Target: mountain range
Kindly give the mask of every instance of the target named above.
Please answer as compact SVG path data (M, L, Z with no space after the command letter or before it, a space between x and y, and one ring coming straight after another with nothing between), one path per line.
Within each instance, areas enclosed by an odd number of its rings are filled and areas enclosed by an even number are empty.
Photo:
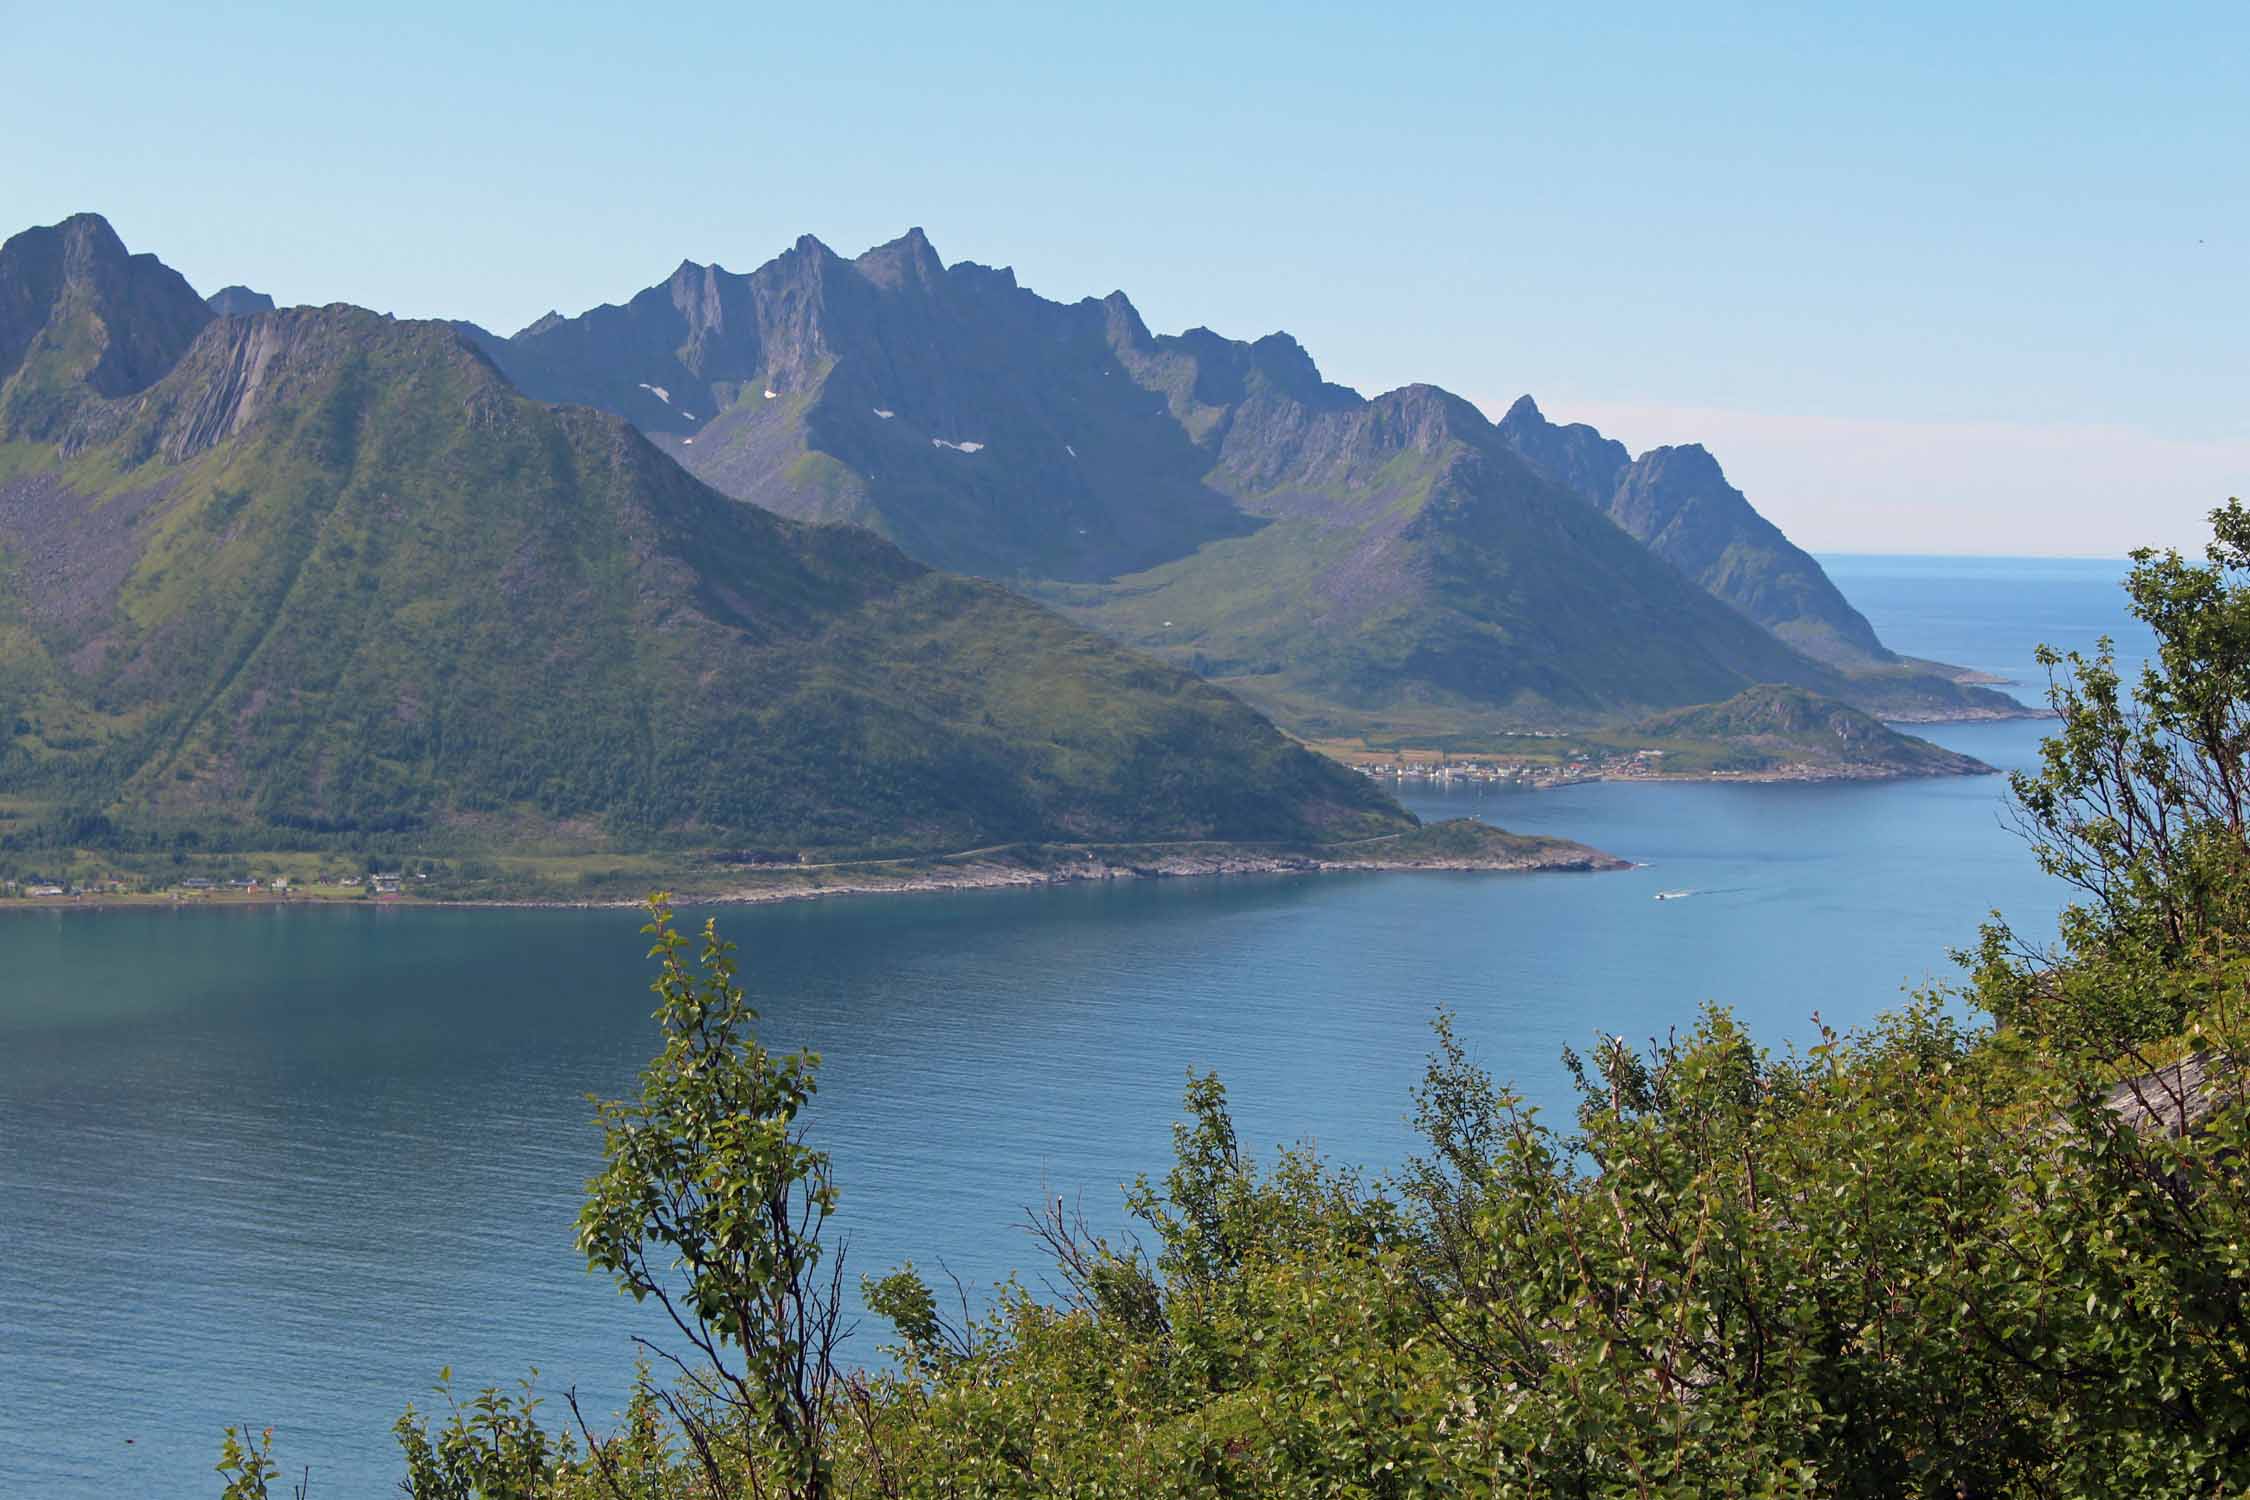
M1285 333L1242 343L1204 329L1155 336L1122 293L1059 304L1020 287L1009 270L944 261L919 229L850 260L809 237L747 275L689 262L624 303L540 319L509 338L462 326L526 393L617 412L720 491L786 515L873 528L925 563L999 580L1121 640L1228 686L1301 735L1488 731L1599 723L1786 682L1892 718L1994 717L2022 711L2011 699L1887 650L1811 558L1765 521L1700 447L1658 449L1637 458L1590 428L1548 424L1528 397L1496 425L1469 402L1427 385L1366 397L1324 379L1309 354Z
M794 521L717 494L616 414L529 399L456 327L340 306L219 313L153 257L129 254L105 222L88 214L0 246L0 819L45 807L85 837L214 841L402 835L434 847L759 845L856 853L943 850L1022 839L1324 839L1393 833L1413 822L1365 779L1300 748L1226 692L1118 646L998 586L932 570L865 529Z
M1327 840L1412 826L1379 791L1280 735L1245 699L1300 736L1496 733L1545 725L1624 725L1776 683L1896 718L2018 713L2014 701L1888 651L1812 560L1763 519L1699 447L1629 454L1590 428L1549 424L1527 397L1498 422L1435 386L1366 397L1328 381L1294 339L1152 334L1122 293L1063 305L1024 290L1009 271L943 261L919 229L848 261L809 237L748 276L690 263L623 304L541 319L515 335L336 306L286 308L240 284L204 298L153 255L130 253L99 216L83 215L0 244L0 823L40 807L132 837L402 834L461 845L786 846L845 852L936 850L1010 840Z

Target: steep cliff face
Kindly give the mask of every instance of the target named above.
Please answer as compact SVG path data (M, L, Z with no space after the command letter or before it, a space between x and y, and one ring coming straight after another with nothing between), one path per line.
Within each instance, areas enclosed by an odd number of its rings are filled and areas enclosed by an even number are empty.
M1517 401L1498 427L1505 443L1536 471L1580 496L1695 582L1808 655L1843 669L1889 667L1899 663L1862 615L1842 596L1817 562L1756 511L1744 494L1727 482L1716 460L1698 444L1657 448L1629 460L1626 449L1585 424L1562 426L1547 421L1528 394Z
M23 231L0 245L0 439L54 437L89 397L118 398L146 388L167 372L214 315L186 281L151 255L131 255L104 219L83 213L56 225Z
M275 404L296 400L309 385L326 380L368 339L372 315L340 304L326 309L300 308L249 317L231 317L209 327L175 364L168 377L131 405L112 403L86 411L74 422L62 445L66 457L101 443L125 439L125 455L135 463L158 457L175 465L190 460L249 429ZM426 347L428 356L488 368L489 362L463 342L443 338Z

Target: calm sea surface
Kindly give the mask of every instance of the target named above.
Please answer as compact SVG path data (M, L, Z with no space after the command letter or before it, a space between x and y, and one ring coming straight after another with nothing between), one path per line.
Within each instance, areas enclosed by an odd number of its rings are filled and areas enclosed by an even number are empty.
M220 1426L274 1426L279 1456L324 1500L392 1492L391 1419L450 1362L461 1386L512 1380L536 1364L549 1391L575 1383L596 1411L618 1404L637 1316L572 1254L570 1224L597 1145L584 1095L624 1091L652 1045L641 942L627 913L302 910L0 914L0 1496L208 1496ZM2002 824L2001 781L1981 778L1857 786L1584 786L1543 793L1407 794L1415 811L1568 834L1648 864L1621 875L1272 877L841 901L723 912L775 1040L824 1052L817 1132L834 1155L856 1268L943 1264L976 1286L1039 1264L1014 1222L1042 1194L1082 1195L1090 1217L1114 1223L1121 1182L1162 1168L1185 1069L1221 1071L1249 1142L1306 1140L1339 1157L1387 1166L1411 1147L1404 1119L1437 1007L1451 1007L1480 1058L1552 1106L1567 1102L1558 1052L1605 1029L1640 1037L1689 1021L1705 1000L1729 1002L1774 1043L1809 1036L1812 1016L1856 1024L1934 977L1993 906L2040 932L2058 899ZM2034 681L2033 644L2086 647L2105 629L2134 649L2111 563L1856 557L1827 559L1833 576L1897 649ZM1942 726L1931 737L2005 768L2030 762L2040 724Z

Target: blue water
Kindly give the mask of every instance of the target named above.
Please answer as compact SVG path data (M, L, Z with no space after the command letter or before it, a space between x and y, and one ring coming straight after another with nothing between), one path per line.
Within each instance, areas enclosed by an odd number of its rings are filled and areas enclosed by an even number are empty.
M576 1383L595 1411L615 1407L640 1322L570 1251L570 1222L596 1147L583 1095L624 1091L651 1045L641 941L626 914L331 909L10 914L0 922L0 1496L208 1495L220 1425L273 1425L286 1464L310 1464L322 1499L391 1493L390 1419L450 1361L461 1384L511 1379L536 1363L549 1390ZM1558 1052L1603 1030L1650 1036L1724 999L1774 1042L1808 1037L1813 1014L1848 1026L1950 970L1945 957L1995 905L2036 931L2059 899L2003 825L2000 781L1982 778L1850 786L1592 785L1539 793L1409 795L1424 816L1465 814L1581 838L1648 865L1610 875L1247 878L849 901L726 911L772 1038L826 1054L817 1130L835 1157L854 1266L877 1271L909 1256L980 1285L1039 1264L1015 1224L1023 1205L1060 1192L1114 1223L1120 1183L1162 1168L1185 1069L1219 1068L1250 1142L1312 1139L1332 1155L1384 1166L1412 1147L1404 1118L1437 1007L1451 1007L1479 1057L1552 1106L1567 1102ZM2131 646L2110 564L1829 558L1836 579L1898 648L2031 680L2034 641L2083 646L2107 629ZM2004 767L2030 763L2040 724L1940 727L1930 737Z
M2103 634L2114 636L2121 656L2136 660L2148 650L2146 629L2126 615L2120 584L2129 564L2113 560L1833 555L1819 559L1833 581L1871 621L1886 644L1898 652L1996 673L2020 684L2014 695L2031 704L2043 703L2046 678L2031 654L2038 643L2090 654Z

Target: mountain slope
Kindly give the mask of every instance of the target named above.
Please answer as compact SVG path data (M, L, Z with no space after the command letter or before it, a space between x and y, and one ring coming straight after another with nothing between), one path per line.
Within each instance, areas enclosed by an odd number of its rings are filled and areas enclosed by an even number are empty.
M863 531L796 524L714 494L618 417L527 400L453 328L330 306L212 321L161 380L121 400L84 385L60 419L70 440L0 446L0 796L69 807L124 837L321 838L409 832L424 847L506 847L537 839L608 848L733 844L841 850L945 850L1020 839L1308 839L1393 831L1412 822L1361 778L1299 749L1225 693L1119 648L995 586L936 574Z
M1900 659L1882 645L1869 623L1839 592L1816 560L1796 546L1727 481L1715 459L1699 445L1660 447L1631 460L1624 447L1582 423L1559 426L1548 421L1528 395L1518 399L1498 426L1503 440L1537 472L1580 496L1694 581L1810 656L1844 668L1896 666Z
M1006 580L1129 642L1226 682L1306 734L1440 717L1494 728L1595 719L1728 696L1756 682L1787 681L1897 715L2010 713L2012 701L1903 667L1857 677L1796 652L1535 470L1466 402L1417 386L1370 400L1323 380L1309 355L1285 334L1240 344L1202 329L1152 336L1123 294L1059 305L1019 288L1010 272L943 262L918 230L849 262L809 238L747 277L690 263L626 304L567 319L552 315L488 349L525 389L548 399L590 401L645 423L680 461L727 493L793 516L867 524L925 560Z
M1594 721L1652 703L1691 703L1725 697L1760 675L1829 677L1742 618L1689 587L1597 515L1547 488L1489 440L1489 426L1465 401L1418 386L1297 422L1296 413L1237 412L1214 473L1264 525L1250 536L1210 544L1175 562L1098 587L1055 587L1042 592L1126 642L1188 661L1311 734L1330 735L1473 716L1501 726Z

